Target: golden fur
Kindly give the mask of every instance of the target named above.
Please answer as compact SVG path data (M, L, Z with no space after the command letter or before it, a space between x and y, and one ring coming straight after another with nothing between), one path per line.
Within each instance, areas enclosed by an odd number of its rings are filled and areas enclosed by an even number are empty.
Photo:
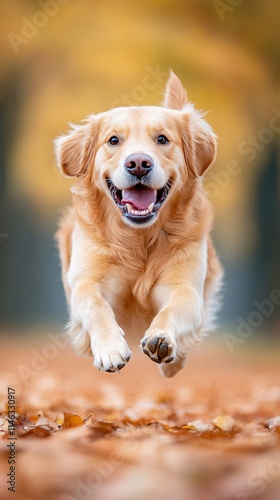
M141 347L152 360L159 363L163 375L172 376L184 365L186 356L198 341L208 326L209 314L213 312L213 299L218 289L222 271L209 235L212 222L212 212L203 188L202 176L216 158L216 138L209 125L187 100L186 94L179 79L172 72L167 85L164 107L137 107L119 108L88 117L83 125L74 126L70 133L57 139L56 146L58 167L65 176L77 176L78 180L73 189L73 205L61 221L57 236L62 266L63 282L70 310L69 337L79 352L94 355L94 366L106 371L119 371L129 360L131 353L124 336L138 340L142 337ZM168 195L152 219L139 224L140 217L128 218L114 200L108 186L112 185L123 194L135 177L124 168L126 157L147 153L155 165L143 181L149 183L148 190L159 194L165 185ZM163 134L168 140L166 144L158 143ZM111 137L117 137L118 144L110 144Z

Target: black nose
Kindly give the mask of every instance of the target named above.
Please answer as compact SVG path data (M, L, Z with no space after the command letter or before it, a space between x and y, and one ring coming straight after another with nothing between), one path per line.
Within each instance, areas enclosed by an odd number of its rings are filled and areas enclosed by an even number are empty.
M140 177L147 175L154 165L154 163L151 157L147 155L143 154L133 154L129 156L128 156L126 160L125 159L124 167L133 175Z

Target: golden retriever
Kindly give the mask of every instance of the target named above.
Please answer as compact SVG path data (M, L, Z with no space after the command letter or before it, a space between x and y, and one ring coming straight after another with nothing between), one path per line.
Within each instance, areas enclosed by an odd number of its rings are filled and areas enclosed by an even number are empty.
M140 339L143 352L156 362L165 376L172 376L183 367L187 356L209 326L209 315L213 316L213 299L218 291L222 270L209 235L212 223L212 211L204 191L202 176L214 161L216 153L216 136L201 114L187 100L187 95L178 77L172 71L166 89L164 106L140 106L122 107L88 117L82 125L73 126L69 134L56 139L57 165L66 177L77 177L77 184L72 188L73 206L61 220L57 236L62 265L63 282L70 310L69 335L78 352L93 355L95 366L107 372L119 372L128 362L132 354L125 339Z

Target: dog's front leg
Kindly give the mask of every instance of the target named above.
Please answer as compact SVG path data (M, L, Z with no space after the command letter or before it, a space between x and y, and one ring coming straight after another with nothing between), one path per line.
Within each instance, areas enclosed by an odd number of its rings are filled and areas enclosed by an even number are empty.
M75 284L71 291L71 319L68 331L72 341L73 346L81 353L91 353L94 357L94 366L101 370L108 372L117 372L124 367L130 358L131 352L124 338L124 333L117 323L112 308L102 295L102 288L100 284L96 283L89 279L84 279Z
M203 304L203 291L206 272L207 256L206 242L195 243L186 251L182 251L176 255L176 263L171 264L169 268L163 271L153 290L153 300L159 310L141 342L143 350L151 359L161 365L161 369L166 376L172 376L183 367L187 353L192 349L199 339L204 317Z

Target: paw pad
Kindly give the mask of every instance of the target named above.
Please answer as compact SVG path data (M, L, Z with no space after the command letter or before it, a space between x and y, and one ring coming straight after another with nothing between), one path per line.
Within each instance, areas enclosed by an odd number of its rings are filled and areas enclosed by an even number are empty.
M174 358L171 354L172 352L172 348L165 337L161 336L157 336L159 337L154 337L149 340L145 338L142 342L143 352L153 360L154 362L159 363L165 362L168 363L172 362ZM166 360L163 358L167 358Z

